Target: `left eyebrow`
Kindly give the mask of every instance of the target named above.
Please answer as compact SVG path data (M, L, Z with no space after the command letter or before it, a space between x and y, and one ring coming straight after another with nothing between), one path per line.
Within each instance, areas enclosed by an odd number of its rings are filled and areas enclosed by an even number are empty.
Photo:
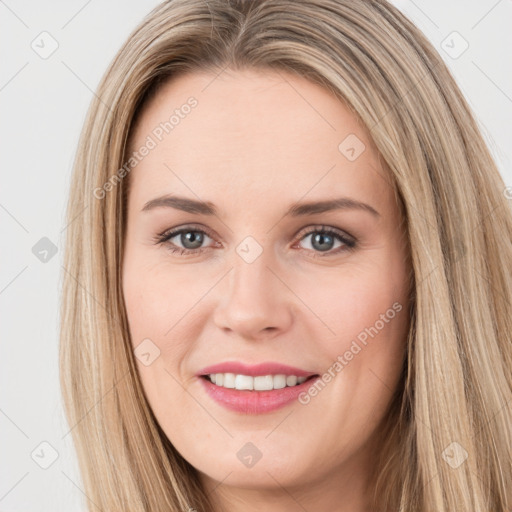
M329 211L340 209L358 209L369 212L376 217L381 217L380 213L374 208L368 204L356 200L348 197L342 197L334 199L316 202L299 203L289 208L285 215L300 216L312 215Z
M334 199L321 201L293 204L284 215L295 217L312 215L340 209L359 209L370 213L376 217L382 216L377 210L368 204L348 197L342 197ZM173 208L194 214L199 214L211 216L217 215L217 210L213 203L210 202L200 201L184 197L171 195L165 195L151 200L146 203L141 211L147 211L159 207L168 207Z

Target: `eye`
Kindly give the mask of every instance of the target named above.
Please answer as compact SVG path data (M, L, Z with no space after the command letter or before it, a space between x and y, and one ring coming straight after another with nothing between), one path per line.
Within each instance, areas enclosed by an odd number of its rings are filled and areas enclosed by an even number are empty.
M154 241L159 244L165 244L172 253L177 253L181 255L198 254L209 247L200 247L207 239L213 240L204 229L195 228L193 225L184 227L165 232L156 236ZM171 241L176 238L176 241Z
M324 226L314 226L302 236L299 242L310 238L309 246L308 250L312 250L318 254L313 254L314 257L323 257L325 252L325 256L327 256L356 249L356 240L337 229ZM339 244L334 251L336 241L338 240Z

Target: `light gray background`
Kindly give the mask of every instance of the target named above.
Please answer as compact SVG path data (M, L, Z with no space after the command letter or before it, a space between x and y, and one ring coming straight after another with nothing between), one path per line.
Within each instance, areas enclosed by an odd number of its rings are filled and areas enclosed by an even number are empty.
M61 260L65 231L64 215L72 162L79 134L89 102L104 70L129 33L159 1L81 0L48 2L0 0L0 50L1 54L0 85L1 187L0 191L1 255L0 293L2 350L0 361L0 437L1 441L0 508L1 512L84 511L86 501L67 424L62 413L58 376L58 330ZM512 0L434 0L395 0L396 5L406 13L430 39L448 64L473 109L508 187L512 186L510 127L512 123L512 68L510 64ZM45 236L57 247L56 255L40 253L37 258L32 249ZM57 43L58 47L51 56L40 55ZM56 454L56 459L46 470L40 466L51 463Z

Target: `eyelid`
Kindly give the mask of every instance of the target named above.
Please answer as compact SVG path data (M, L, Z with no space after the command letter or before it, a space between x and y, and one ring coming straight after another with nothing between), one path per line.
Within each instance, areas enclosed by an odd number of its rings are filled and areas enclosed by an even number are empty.
M354 241L356 241L355 237L354 237L345 231L340 229L333 226L317 224L307 226L298 232L295 236L301 239L305 236L315 232L326 232L333 233L343 238L349 239Z
M179 227L167 229L160 233L155 236L155 242L164 241L163 239L168 239L173 237L182 232L187 231L194 231L203 232L214 240L215 236L211 230L205 226L198 224L187 224Z

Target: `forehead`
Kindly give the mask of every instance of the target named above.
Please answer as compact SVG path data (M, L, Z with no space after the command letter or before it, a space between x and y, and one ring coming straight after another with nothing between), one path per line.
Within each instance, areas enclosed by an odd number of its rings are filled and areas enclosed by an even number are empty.
M139 202L159 193L173 191L177 188L184 192L227 200L229 190L243 205L249 193L253 199L259 194L276 194L284 201L294 201L306 193L312 201L317 193L324 200L327 194L350 194L361 199L379 201L383 188L389 181L382 168L377 151L365 126L332 92L304 78L282 71L230 70L217 75L204 72L187 73L169 80L144 108L134 132L131 150L136 151L151 140L152 148L131 173L131 188Z

